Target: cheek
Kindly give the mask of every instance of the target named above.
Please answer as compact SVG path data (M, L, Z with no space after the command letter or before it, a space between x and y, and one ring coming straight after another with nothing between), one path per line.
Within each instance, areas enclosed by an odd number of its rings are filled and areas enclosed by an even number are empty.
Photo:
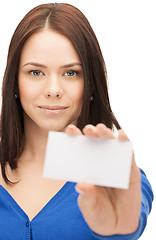
M84 88L83 84L78 85L76 88L75 86L73 90L71 87L70 92L70 97L72 100L75 106L76 107L80 107L80 108L82 107L82 103L83 97Z
M28 103L34 99L39 95L40 91L40 89L38 88L36 88L36 83L35 85L33 84L28 83L28 81L25 82L23 78L22 81L20 78L18 83L19 85L19 92L21 103L22 105L26 105L24 104Z

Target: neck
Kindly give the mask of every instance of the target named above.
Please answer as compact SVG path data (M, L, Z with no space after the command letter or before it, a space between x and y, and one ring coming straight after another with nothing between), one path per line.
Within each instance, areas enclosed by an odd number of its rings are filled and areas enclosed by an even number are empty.
M24 148L23 152L19 160L20 160L21 163L29 163L27 164L33 163L37 164L37 165L42 167L44 163L45 154L47 141L48 137L48 131L40 128L30 119L26 119L24 123L24 142L25 140Z

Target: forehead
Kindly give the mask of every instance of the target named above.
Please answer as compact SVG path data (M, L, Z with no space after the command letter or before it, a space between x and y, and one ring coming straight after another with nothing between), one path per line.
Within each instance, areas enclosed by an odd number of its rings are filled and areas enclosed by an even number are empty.
M23 64L27 61L36 61L43 62L46 64L50 63L48 62L62 64L74 61L80 61L79 57L73 45L69 39L63 35L52 30L43 30L43 31L35 33L29 38L28 39L24 45L21 53L21 57L20 61L22 65Z

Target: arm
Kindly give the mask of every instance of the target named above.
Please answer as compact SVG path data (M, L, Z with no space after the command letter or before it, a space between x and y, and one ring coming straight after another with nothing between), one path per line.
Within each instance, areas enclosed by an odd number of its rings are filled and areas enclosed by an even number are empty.
M85 220L90 228L93 234L96 239L134 239L138 238L142 233L146 225L147 217L151 209L151 205L153 198L151 187L144 173L137 166L135 161L134 152L133 154L129 186L128 190L120 189L110 188L93 185L86 183L80 182L75 186L76 191L80 193L78 197L78 204L81 211ZM83 130L84 134L89 137L101 137L109 139L114 139L115 137L112 132L112 131L102 124L99 124L95 126L90 125L86 126ZM67 127L67 133L74 134L72 135L82 134L78 128L74 126L75 127ZM130 141L126 135L122 130L118 130L118 139L122 141Z

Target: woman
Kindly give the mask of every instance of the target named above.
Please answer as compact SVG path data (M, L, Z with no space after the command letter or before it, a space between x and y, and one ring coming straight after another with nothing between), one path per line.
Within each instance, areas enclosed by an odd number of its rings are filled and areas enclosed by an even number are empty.
M151 187L145 175L137 166L133 155L129 189L125 190L101 187L83 183L76 183L57 180L44 179L42 175L47 138L49 130L65 132L74 135L83 134L90 137L102 137L108 139L114 139L113 129L114 125L118 130L118 138L124 141L129 139L122 130L113 113L110 106L107 87L107 77L105 65L97 39L90 25L84 15L76 8L67 4L45 4L32 9L22 20L15 31L10 44L6 69L2 89L1 136L0 152L1 172L0 201L0 239L77 239L138 239L145 228L147 217L151 209L153 197Z

